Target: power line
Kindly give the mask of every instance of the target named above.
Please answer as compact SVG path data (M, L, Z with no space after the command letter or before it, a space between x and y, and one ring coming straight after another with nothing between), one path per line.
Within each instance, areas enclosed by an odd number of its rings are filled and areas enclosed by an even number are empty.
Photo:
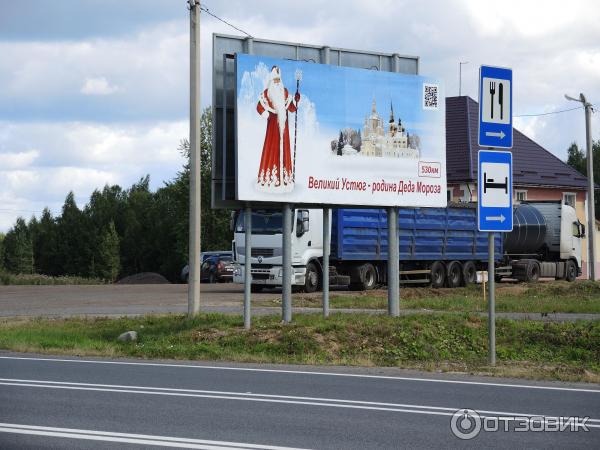
M248 33L225 20L209 11L209 9L201 5L200 4L200 9L208 14L213 17L229 26L234 29L242 33L243 33L249 37L252 38L253 36Z
M544 113L534 114L528 114L516 115L513 117L525 117L542 116L567 112L576 110L581 109L583 109L583 106L579 106L581 107L578 107L562 110Z
M4 208L0 208L0 212L23 212L38 213L42 214L44 212L42 211L31 210L19 209L14 209Z

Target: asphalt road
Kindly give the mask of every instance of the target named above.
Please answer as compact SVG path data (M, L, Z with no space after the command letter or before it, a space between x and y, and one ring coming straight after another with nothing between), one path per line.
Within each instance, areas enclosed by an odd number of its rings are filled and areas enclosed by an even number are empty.
M289 366L156 362L133 360L71 359L0 353L0 448L113 448L168 447L206 448L310 448L333 449L398 448L598 448L600 444L600 385L525 382L521 380L434 375L396 369L360 369ZM501 432L482 431L471 440L460 440L451 433L452 414L459 408L471 408L487 419L488 428L500 423ZM515 425L521 428L549 425L556 416L588 416L588 431L514 432ZM517 422L500 421L498 417L520 416ZM466 424L475 427L476 419L471 415ZM505 432L504 423L512 423Z
M187 313L187 284L161 284L157 285L87 285L65 286L0 286L0 317L35 317L110 316L139 315L155 313ZM201 284L201 306L203 311L236 314L242 314L243 286L231 283L224 284ZM600 314L572 314L552 313L544 316L532 313L499 313L495 316L502 318L553 321L591 320L600 319ZM281 300L281 289L276 289L252 294L253 300ZM281 307L254 307L252 310L254 315L269 314L281 314ZM376 314L386 314L387 310L351 310L337 309L338 312L366 312ZM319 313L320 308L294 308L294 312ZM410 310L402 309L400 314L421 313L436 313L428 310ZM356 295L356 293L342 289L335 289L335 295ZM310 294L298 294L304 297L321 297L321 292Z

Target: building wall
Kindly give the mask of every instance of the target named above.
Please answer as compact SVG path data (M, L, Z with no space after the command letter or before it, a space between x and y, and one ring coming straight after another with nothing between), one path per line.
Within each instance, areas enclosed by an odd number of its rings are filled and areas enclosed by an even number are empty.
M562 201L564 192L576 193L576 202L575 207L578 219L582 223L586 225L586 233L589 237L590 233L587 226L587 205L586 201L587 195L586 191L579 191L567 188L563 189L557 188L525 187L515 186L514 191L521 190L527 191L527 200L531 201L540 200L558 200ZM469 192L466 188L466 184L449 184L448 187L451 188L452 196L451 201L457 202L464 201ZM596 253L595 274L597 279L600 279L600 226L597 225L595 234L596 246ZM588 248L587 237L582 240L582 269L583 273L582 278L587 278L588 268ZM471 187L473 201L477 201L477 189L474 183ZM514 195L515 200L517 195Z

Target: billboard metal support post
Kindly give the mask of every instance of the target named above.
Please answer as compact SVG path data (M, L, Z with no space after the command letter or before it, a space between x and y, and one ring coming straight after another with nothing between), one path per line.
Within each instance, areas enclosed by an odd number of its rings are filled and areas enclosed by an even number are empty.
M291 297L292 283L292 269L291 246L292 216L292 211L290 203L285 203L283 207L282 245L282 319L284 323L290 323L292 319L292 301Z
M330 246L330 235L331 215L330 217L331 209L329 208L323 208L323 253L322 276L322 291L323 313L323 317L329 317L329 268ZM322 48L324 64L330 64L330 48L326 46Z
M251 238L252 232L252 211L250 207L246 207L244 211L245 246L244 269L244 305L243 309L244 319L244 329L250 329L251 325L251 268L252 242Z
M323 254L322 275L323 317L329 317L329 268L330 246L330 226L331 222L330 215L331 208L323 208Z
M395 317L399 316L399 303L400 299L399 284L399 256L398 233L397 225L398 225L398 207L391 207L387 209L388 229L388 315Z
M490 232L488 235L488 324L489 346L489 362L491 366L495 366L496 362L495 328L495 262L494 253L495 247L494 243L495 237L495 233Z
M200 147L201 135L200 120L200 3L196 0L189 0L190 10L190 201L189 224L189 265L188 288L188 315L192 316L198 314L200 310L200 244L201 208Z

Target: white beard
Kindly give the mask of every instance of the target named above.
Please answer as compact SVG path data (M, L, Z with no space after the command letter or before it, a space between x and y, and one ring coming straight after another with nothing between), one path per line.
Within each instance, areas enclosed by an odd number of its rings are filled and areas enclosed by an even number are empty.
M277 116L280 134L284 133L287 116L287 112L285 102L285 95L284 88L281 82L277 84L271 81L268 87L268 97L277 113Z

